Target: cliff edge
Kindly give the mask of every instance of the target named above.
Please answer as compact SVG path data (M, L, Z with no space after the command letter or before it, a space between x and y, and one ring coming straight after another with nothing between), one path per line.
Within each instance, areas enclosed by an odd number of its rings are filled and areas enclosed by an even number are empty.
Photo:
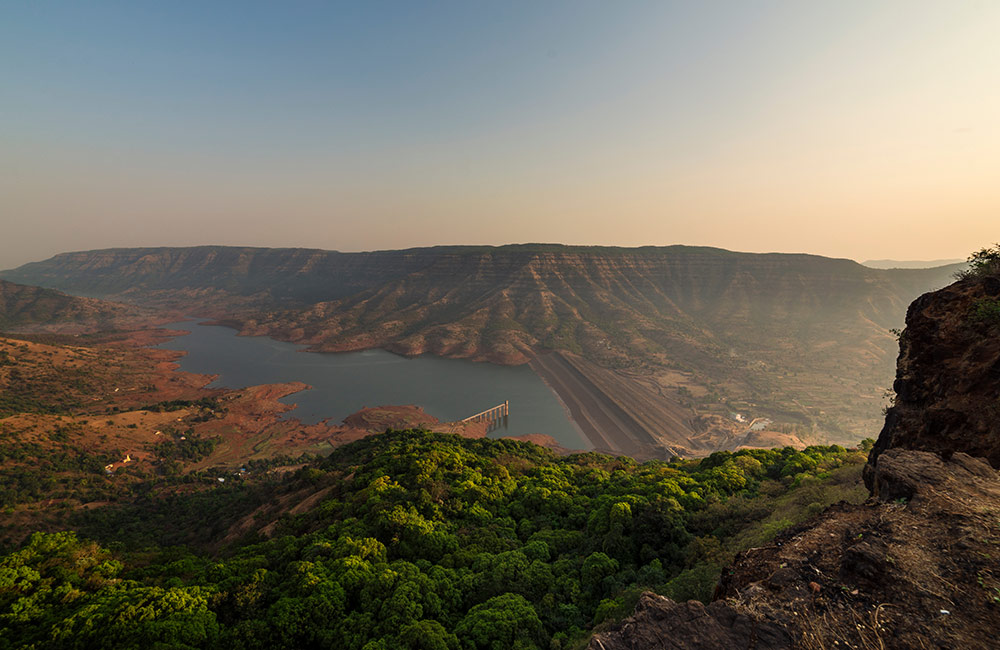
M1000 476L995 468L1000 466L1000 289L1000 249L991 260L949 287L921 296L909 307L893 386L897 396L864 471L864 480L873 496L863 505L836 504L808 523L782 534L768 546L744 551L722 575L712 604L678 603L651 593L643 594L634 614L615 629L593 636L588 650L840 648L994 648L1000 620Z
M900 336L900 350L894 384L895 404L888 410L884 426L872 451L864 473L865 483L870 490L878 489L874 479L880 456L889 449L914 449L934 452L946 458L959 451L985 459L995 468L1000 468L1000 311L1000 273L965 278L939 291L925 294L914 301L908 309L905 329Z

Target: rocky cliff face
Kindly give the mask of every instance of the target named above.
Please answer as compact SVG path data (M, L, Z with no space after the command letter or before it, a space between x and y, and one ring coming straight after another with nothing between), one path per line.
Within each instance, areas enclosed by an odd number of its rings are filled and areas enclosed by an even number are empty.
M812 522L785 533L768 546L745 551L723 574L713 604L677 603L653 594L644 595L634 615L614 630L594 636L588 650L637 650L715 648L995 648L1000 614L1000 474L995 470L1000 450L1000 301L1000 276L988 275L965 280L917 299L909 310L898 363L895 402L866 468L865 480L874 495L864 506L834 505Z
M881 454L888 449L916 449L934 452L946 458L958 451L985 458L994 468L1000 468L1000 309L1000 277L992 274L963 280L939 291L923 295L912 303L907 313L905 330L900 339L900 351L894 388L896 394L895 405L890 409L865 471L865 481L870 490L876 488L875 473Z

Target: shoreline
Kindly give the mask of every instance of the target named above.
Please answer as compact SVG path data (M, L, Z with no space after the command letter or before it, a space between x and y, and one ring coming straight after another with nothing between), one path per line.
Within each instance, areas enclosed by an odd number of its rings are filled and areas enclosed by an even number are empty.
M574 433L575 441L569 444L559 443L563 448L630 456L639 460L668 458L673 455L688 456L695 453L691 446L694 433L688 422L689 413L682 413L676 404L651 390L642 382L598 366L574 355L558 351L533 355L525 365L539 378L562 409L562 415ZM184 323L188 332L200 323L221 326L240 334L240 330L220 321L192 318ZM288 412L282 419L299 419L294 412ZM304 351L325 353L320 350L304 346ZM279 341L272 336L264 335L269 339ZM400 353L386 350L395 356Z

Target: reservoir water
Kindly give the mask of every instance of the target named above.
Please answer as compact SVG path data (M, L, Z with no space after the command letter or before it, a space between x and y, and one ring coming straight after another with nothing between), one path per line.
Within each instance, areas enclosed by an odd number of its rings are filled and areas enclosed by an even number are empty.
M282 402L298 406L287 414L309 424L326 419L337 425L347 416L365 407L388 405L419 405L428 413L444 421L460 420L509 400L510 413L505 426L490 433L492 437L538 433L550 435L568 449L590 449L552 390L527 366L512 367L427 356L408 358L381 350L344 353L307 353L302 346L281 342L265 337L238 337L233 329L216 326L203 326L194 321L184 321L164 326L192 332L159 345L160 348L188 352L178 362L183 371L219 375L209 386L235 389L261 384L301 381L313 387L283 398Z

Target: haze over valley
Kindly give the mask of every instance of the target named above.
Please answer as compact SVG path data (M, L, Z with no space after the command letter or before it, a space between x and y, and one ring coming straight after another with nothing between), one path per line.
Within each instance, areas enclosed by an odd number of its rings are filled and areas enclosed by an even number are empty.
M358 253L294 249L259 249L216 247L106 250L65 254L3 273L6 278L213 319L251 335L266 335L328 353L379 348L410 356L425 354L510 365L531 364L571 408L591 447L641 457L699 456L719 449L803 442L855 442L877 426L884 392L891 382L895 337L906 304L920 293L946 284L960 265L912 270L871 270L850 261L802 255L751 254L684 246L640 249L521 245L500 247L451 247ZM754 420L770 424L750 428Z
M738 1L354 2L40 2L6 3L0 24L0 650L718 650L995 649L1000 620L1000 82L1000 3L965 0Z

